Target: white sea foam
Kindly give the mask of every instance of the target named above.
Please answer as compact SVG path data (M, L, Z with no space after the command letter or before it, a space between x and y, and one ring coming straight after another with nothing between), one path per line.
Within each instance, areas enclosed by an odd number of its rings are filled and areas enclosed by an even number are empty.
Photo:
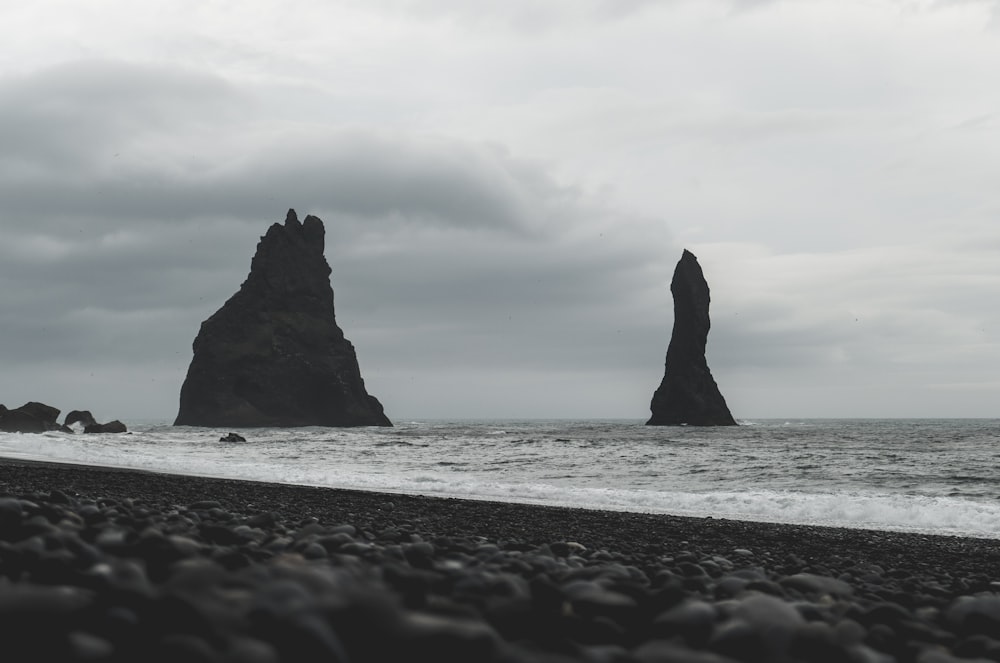
M279 429L253 431L247 444L220 443L220 430L162 426L139 427L130 435L0 434L0 456L295 484L652 513L1000 538L1000 501L996 496L995 452L982 441L991 429L969 424L950 428L903 425L813 424L781 421L727 430L682 429L654 430L627 422L531 422L479 425L473 423L423 422L379 430Z

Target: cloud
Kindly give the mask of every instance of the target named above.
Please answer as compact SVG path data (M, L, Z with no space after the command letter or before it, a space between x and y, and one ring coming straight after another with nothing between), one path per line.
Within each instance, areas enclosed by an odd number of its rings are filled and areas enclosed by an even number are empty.
M170 417L197 328L244 280L258 236L289 207L324 218L340 321L357 348L371 390L402 416L642 415L661 374L670 325L669 278L682 243L701 258L715 295L710 361L736 413L878 414L879 393L900 394L883 413L965 412L974 401L988 414L996 397L994 322L983 303L996 297L997 152L992 149L1000 98L992 83L998 42L983 30L996 6L986 2L635 2L457 3L444 0L318 3L255 3L253 13L215 4L105 4L101 14L76 2L26 3L4 15L0 67L0 304L4 311L4 403L37 398L47 389L85 389L111 405L126 401ZM109 28L106 13L115 13L129 31Z
M0 186L8 225L36 230L50 218L61 229L66 216L104 218L115 226L123 220L192 219L222 215L245 218L280 199L372 219L402 218L453 227L487 227L522 232L537 226L575 193L555 183L542 166L512 158L500 147L397 132L305 125L261 130L251 113L237 107L244 98L222 81L185 71L101 63L77 64L0 84L0 125L12 148L1 159L10 176Z
M998 258L995 229L984 233L973 249L962 236L930 244L915 241L887 246L827 252L778 253L759 244L715 244L696 247L713 287L713 327L710 339L710 360L735 410L783 417L783 412L796 411L805 416L931 416L940 413L944 375L959 375L968 399L952 401L954 416L974 416L984 401L981 393L995 390L994 366L1000 363L1000 345L995 341L1000 315L986 305L1000 286L994 266Z
M541 163L518 159L499 146L440 137L360 128L288 125L260 127L251 111L238 106L244 94L222 82L185 71L92 63L75 65L72 76L60 70L0 83L0 96L20 101L27 117L53 92L61 109L80 105L79 115L57 115L7 128L26 138L17 156L9 158L20 174L16 185L0 184L7 239L0 248L0 301L8 321L0 360L9 368L33 373L29 385L70 370L155 373L158 415L170 417L175 398L164 399L171 379L179 389L197 326L233 293L245 277L256 239L291 206L324 218L339 320L359 349L363 368L375 364L369 386L378 394L379 375L397 371L495 371L511 381L564 366L612 367L641 365L641 343L623 343L616 350L608 322L641 315L641 294L654 287L663 295L663 255L670 241L662 222L629 215L607 201L556 181ZM185 114L177 124L160 124L144 96L113 93L139 83ZM100 136L68 148L39 140L65 122ZM653 346L661 345L662 331L640 321L627 328L611 323L626 339L654 331ZM117 104L116 113L105 117L88 104L96 87ZM188 151L199 153L189 171L181 166ZM97 148L104 143L115 146L117 158ZM74 158L52 158L56 146ZM90 82L65 87L67 77Z
M579 23L624 19L661 4L651 0L549 0L545 2L533 2L529 0L512 0L502 3L470 3L451 0L378 0L377 4L383 11L400 12L422 18L438 20L449 19L481 25L497 25L531 32L542 31Z
M140 66L110 61L76 61L29 74L6 78L0 85L0 138L5 148L0 155L0 167L8 178L40 171L73 172L82 167L94 167L106 163L127 145L141 141L144 135L195 126L205 121L216 123L235 110L241 101L238 94L220 78L181 68L146 65Z
M734 14L759 9L779 2L776 0L719 0L712 2L686 0L547 0L543 2L528 0L512 0L502 3L471 3L452 0L379 0L375 2L365 2L365 6L377 6L382 11L401 13L426 20L452 20L483 27L499 26L529 33L540 33L569 27L584 26L642 18L647 13L670 11L689 5L701 5L730 11Z

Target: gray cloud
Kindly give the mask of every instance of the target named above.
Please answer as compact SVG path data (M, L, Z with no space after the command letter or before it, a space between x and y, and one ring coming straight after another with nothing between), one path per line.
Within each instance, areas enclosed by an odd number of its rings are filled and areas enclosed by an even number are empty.
M540 166L513 159L500 148L445 139L362 130L289 129L256 135L253 117L235 108L241 97L221 81L185 71L99 63L77 64L0 85L2 108L0 123L12 147L2 158L14 176L0 184L7 224L37 230L49 221L62 231L65 217L88 216L91 230L105 218L115 228L120 221L184 220L221 216L244 218L283 200L369 218L400 218L455 227L483 226L522 232L541 223L572 191L556 185Z
M186 126L196 126L205 121L216 123L237 108L240 96L220 78L174 67L140 66L108 61L84 61L70 63L4 80L0 86L0 136L4 149L0 156L0 165L9 177L43 168L47 171L75 173L82 167L94 167L105 164L123 148L141 139L143 135Z
M379 0L375 4L385 10L400 12L420 18L435 20L450 19L480 26L500 26L526 32L544 32L576 25L598 24L642 17L645 12L668 10L687 4L698 4L682 0L547 0L541 3L528 0L512 0L502 3L471 3L452 0ZM724 0L720 4L735 13L752 10L775 4L779 0Z
M438 20L443 19L454 19L481 25L498 25L531 32L548 30L573 23L623 19L660 4L653 0L590 0L534 2L527 0L513 0L503 3L469 3L452 0L378 0L381 6L390 10L404 12L414 16Z
M729 385L733 408L765 416L782 416L790 410L813 416L934 416L946 401L955 416L975 416L997 385L994 368L1000 360L1000 350L995 342L1000 314L981 303L991 299L1000 283L995 275L995 229L980 236L980 250L959 250L968 238L946 238L935 244L915 243L839 252L774 255L754 245L706 246L702 248L716 277L710 352L720 384ZM933 376L963 376L954 385Z
M339 321L356 346L368 384L395 416L642 416L660 375L670 327L669 278L682 243L699 255L713 289L712 368L738 416L992 414L997 393L998 320L986 303L997 298L997 192L995 39L983 30L996 8L990 3L684 1L456 3L445 0L367 3L255 3L252 12L205 4L192 13L174 3L107 5L134 28L114 31L83 9L28 3L0 26L6 49L0 57L0 360L5 368L0 402L46 399L121 416L172 416L196 327L243 282L258 236L290 206L325 219Z
M375 365L369 382L376 394L383 370L542 371L577 365L588 370L641 364L641 343L623 343L624 353L608 343L636 336L644 321L609 332L605 324L640 312L632 293L649 289L648 276L660 268L664 246L637 246L596 228L627 227L631 218L573 188L558 184L540 164L519 160L498 147L444 139L358 130L306 131L287 129L256 136L237 151L218 152L218 166L187 172L146 146L173 142L178 149L192 136L184 125L166 130L155 122L137 122L149 102L139 94L132 113L127 96L109 93L142 82L189 115L214 124L215 142L197 147L210 150L252 135L253 120L227 106L241 95L198 74L186 83L186 72L94 64L75 66L73 75L92 84L63 88L66 74L49 72L0 87L0 95L18 99L27 110L42 103L51 88L68 108L79 98L81 113L72 119L27 122L9 129L25 135L18 186L1 185L7 240L0 248L0 302L7 313L0 362L39 374L70 369L145 373L155 366L158 414L168 417L175 401L164 382L180 384L198 324L235 291L245 276L257 237L290 206L325 218L340 323L358 347L363 366ZM99 139L76 146L72 168L50 156L51 147L31 139L48 133L48 122L78 122L80 131L99 125ZM118 116L98 118L87 110L95 86L117 101ZM104 142L120 146L116 161L95 148ZM656 329L654 347L661 344L663 329ZM223 92L203 98L205 88Z

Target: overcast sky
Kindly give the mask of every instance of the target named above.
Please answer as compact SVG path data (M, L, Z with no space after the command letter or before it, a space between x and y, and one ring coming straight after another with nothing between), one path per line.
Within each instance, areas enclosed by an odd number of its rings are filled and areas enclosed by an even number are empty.
M564 0L122 1L39 1L3 4L0 17L0 402L12 407L37 399L64 410L88 408L100 419L173 419L197 329L244 281L258 238L291 207L324 219L338 321L356 348L365 382L393 420L466 417L648 417L650 397L661 379L672 319L669 279L684 247L699 257L712 291L709 363L735 417L1000 417L1000 8L989 0Z

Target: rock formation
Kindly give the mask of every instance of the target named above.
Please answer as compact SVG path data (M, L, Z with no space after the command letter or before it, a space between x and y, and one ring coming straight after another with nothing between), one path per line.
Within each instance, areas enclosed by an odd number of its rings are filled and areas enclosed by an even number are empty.
M98 423L90 411L84 410L85 411L73 410L67 414L63 424L67 427L72 427L76 426L82 429L84 429L90 426L98 425Z
M704 426L737 425L709 369L706 359L706 347L710 324L709 312L710 292L697 258L685 249L674 271L671 287L674 302L674 324L666 358L665 375L651 402L652 415L646 425L693 425Z
M30 402L18 408L10 410L0 404L0 432L37 433L55 431L74 433L78 429L82 429L86 432L127 433L126 425L117 420L102 425L97 422L89 411L72 411L66 416L65 423L61 425L57 422L60 409L38 402Z
M88 434L101 433L127 433L127 427L120 420L114 420L104 424L96 423L88 425L84 428L84 433Z
M319 218L308 215L302 223L290 209L284 224L273 224L260 240L248 276L238 292L202 324L193 344L194 355L180 393L180 409L174 424L219 427L259 427L391 425L378 400L366 392L353 347L336 323L329 265L324 256L324 225Z
M37 433L64 429L57 422L60 409L38 402L29 402L19 408L11 409L0 406L0 431L6 432Z

